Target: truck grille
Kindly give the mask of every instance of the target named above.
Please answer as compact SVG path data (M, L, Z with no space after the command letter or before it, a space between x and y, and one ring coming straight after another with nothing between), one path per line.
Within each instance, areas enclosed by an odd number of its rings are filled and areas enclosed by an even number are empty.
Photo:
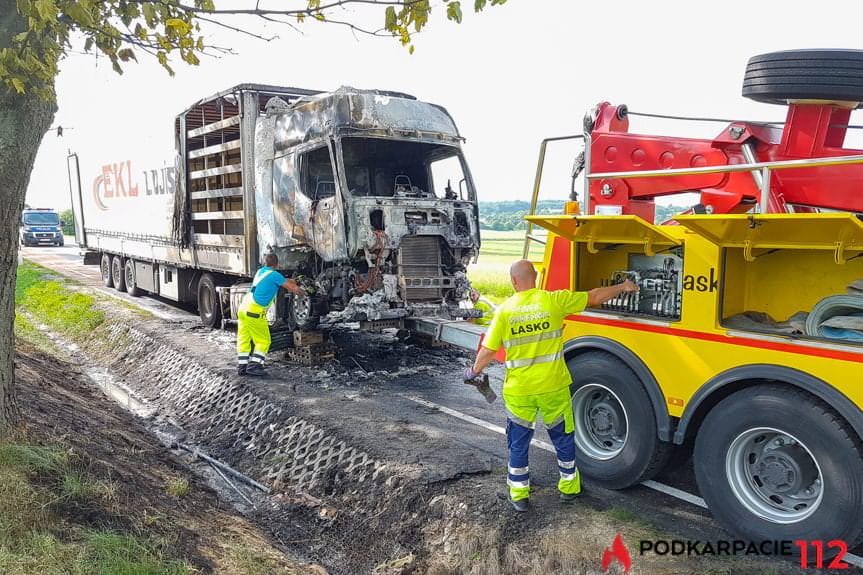
M443 288L450 287L451 279L442 277L441 264L441 250L439 238L435 236L409 236L403 238L401 242L398 255L399 273L399 282L403 295L407 301L426 301L443 299Z

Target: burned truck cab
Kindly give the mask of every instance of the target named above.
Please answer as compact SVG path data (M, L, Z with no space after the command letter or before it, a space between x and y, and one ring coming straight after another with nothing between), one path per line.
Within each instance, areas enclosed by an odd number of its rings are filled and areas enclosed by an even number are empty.
M343 88L336 91L303 98L289 105L275 97L268 103L266 114L259 119L256 140L258 231L260 245L278 253L290 272L315 294L312 298L294 298L288 307L289 323L302 327L324 313L335 312L344 321L382 321L421 316L452 318L469 317L473 311L461 305L468 295L467 265L476 258L479 248L479 221L475 188L461 149L462 138L446 109L404 94ZM261 223L260 207L270 201L272 218Z

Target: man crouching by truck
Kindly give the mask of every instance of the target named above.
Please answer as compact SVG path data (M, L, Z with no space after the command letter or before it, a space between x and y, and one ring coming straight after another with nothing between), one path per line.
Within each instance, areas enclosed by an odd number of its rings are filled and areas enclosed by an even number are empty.
M262 376L266 374L263 365L271 343L270 333L266 313L278 293L280 287L302 297L306 293L294 280L286 278L274 269L279 266L278 257L271 252L265 258L265 266L258 270L248 291L245 295L238 311L237 349L238 375Z
M537 411L541 412L549 436L556 449L560 476L558 486L561 501L571 503L581 491L580 478L575 459L574 422L569 386L573 383L563 355L562 327L565 316L582 312L588 306L597 306L625 292L635 292L639 288L630 281L585 292L563 290L550 292L536 288L537 274L531 262L521 259L510 267L511 281L516 293L499 306L487 331L473 366L465 369L464 381L476 379L492 360L502 346L506 354L506 375L503 392L508 421L506 430L509 454L508 481L511 502L516 511L523 512L529 509L528 500L530 492L528 450L533 436Z

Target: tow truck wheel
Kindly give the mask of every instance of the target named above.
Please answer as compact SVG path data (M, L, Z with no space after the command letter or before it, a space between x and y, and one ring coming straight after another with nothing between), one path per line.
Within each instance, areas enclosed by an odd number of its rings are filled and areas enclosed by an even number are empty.
M111 274L114 288L118 291L122 292L126 292L125 273L125 268L123 260L120 256L114 256L111 261Z
M220 302L216 288L216 282L212 275L208 273L204 273L201 277L198 283L197 296L197 305L201 322L204 326L212 328L217 328L221 326L222 315Z
M101 276L103 284L107 287L113 287L114 283L113 282L111 266L112 266L111 260L111 256L103 253L101 258L100 267Z
M805 392L787 386L773 384L756 386L736 393L722 400L709 412L697 434L695 446L694 465L698 486L713 515L731 531L751 540L843 540L851 549L863 540L863 458L848 425L828 406Z
M743 84L742 95L753 100L767 103L786 104L790 101L807 100L863 102L863 50L793 50L769 53L752 57L747 64Z
M573 379L571 387L575 427L575 439L579 469L587 477L606 488L621 489L651 478L661 470L671 451L671 444L660 441L657 435L656 421L649 397L640 380L633 371L615 356L601 351L591 351L576 356L567 363Z
M124 276L127 293L134 298L142 295L142 290L137 287L135 264L132 259L127 259L125 263L124 272Z

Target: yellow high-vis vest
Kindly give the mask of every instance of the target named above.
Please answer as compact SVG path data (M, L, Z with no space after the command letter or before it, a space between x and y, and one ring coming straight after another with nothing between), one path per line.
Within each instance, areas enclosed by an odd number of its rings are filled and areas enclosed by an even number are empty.
M506 378L503 392L511 396L520 396L549 393L571 385L571 377L563 357L562 327L564 318L584 310L588 300L588 293L565 290L550 292L534 288L514 294L499 306L483 341L483 346L495 351L503 347L506 353Z

